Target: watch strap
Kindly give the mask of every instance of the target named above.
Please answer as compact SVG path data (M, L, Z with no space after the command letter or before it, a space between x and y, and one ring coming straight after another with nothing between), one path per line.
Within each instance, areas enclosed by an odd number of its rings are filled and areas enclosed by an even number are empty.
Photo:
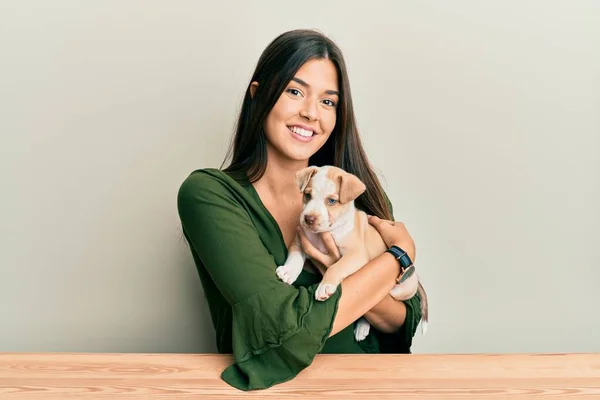
M396 278L396 282L399 283L403 282L411 276L414 272L414 266L412 261L406 252L398 246L393 245L385 251L393 255L398 261L400 263L401 269L399 276Z
M406 269L412 265L413 263L409 256L408 255L404 250L399 247L395 245L393 245L388 249L385 251L389 252L395 256L395 257L400 263L403 269Z

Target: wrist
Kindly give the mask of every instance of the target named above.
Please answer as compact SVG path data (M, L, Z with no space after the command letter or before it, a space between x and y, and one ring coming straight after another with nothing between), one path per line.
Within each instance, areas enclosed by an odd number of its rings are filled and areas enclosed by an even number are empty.
M384 252L382 256L385 257L389 257L389 265L393 265L393 269L394 277L393 275L394 283L394 284L398 284L400 281L404 272L404 271L400 263L394 254L388 250Z
M391 248L395 247L399 249L403 252L407 254L407 255L413 263L415 259L414 248L411 244L404 242L405 243L396 242L392 242L388 248L388 249Z
M412 259L408 253L404 249L397 245L391 245L385 252L389 253L394 256L398 263L400 268L400 272L396 278L396 282L399 283L403 281L414 273L414 264ZM403 276L408 270L410 272L404 278Z

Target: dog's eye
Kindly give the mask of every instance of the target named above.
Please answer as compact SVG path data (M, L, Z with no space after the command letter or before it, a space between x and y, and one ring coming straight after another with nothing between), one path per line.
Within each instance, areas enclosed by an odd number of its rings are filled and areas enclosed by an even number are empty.
M310 193L306 193L304 194L304 198L306 201L310 201L311 199L311 195Z
M334 198L329 198L328 200L328 204L331 205L333 205L337 203L339 201Z

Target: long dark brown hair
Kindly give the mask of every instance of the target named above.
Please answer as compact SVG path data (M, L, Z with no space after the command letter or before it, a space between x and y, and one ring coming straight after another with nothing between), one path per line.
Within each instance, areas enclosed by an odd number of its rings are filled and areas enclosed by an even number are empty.
M243 172L252 183L263 177L267 164L267 147L264 129L264 122L285 88L304 63L314 59L329 59L335 66L338 73L340 98L338 103L336 124L328 140L309 160L309 165L321 166L330 165L339 167L361 179L366 186L366 191L356 199L356 206L368 213L386 219L391 219L391 215L383 189L366 156L356 124L347 70L342 52L333 41L316 30L292 30L284 33L277 37L269 44L260 57L250 82L255 81L259 83L253 98L250 93L250 84L246 90L232 143L225 160L231 157L231 162L224 172Z

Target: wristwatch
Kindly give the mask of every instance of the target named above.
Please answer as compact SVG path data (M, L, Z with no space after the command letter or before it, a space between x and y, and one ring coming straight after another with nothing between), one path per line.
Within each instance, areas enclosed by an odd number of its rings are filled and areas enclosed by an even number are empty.
M400 273L396 279L396 283L400 283L403 282L411 276L414 272L415 268L413 262L405 251L396 245L393 245L385 251L392 254L399 261L401 268Z

